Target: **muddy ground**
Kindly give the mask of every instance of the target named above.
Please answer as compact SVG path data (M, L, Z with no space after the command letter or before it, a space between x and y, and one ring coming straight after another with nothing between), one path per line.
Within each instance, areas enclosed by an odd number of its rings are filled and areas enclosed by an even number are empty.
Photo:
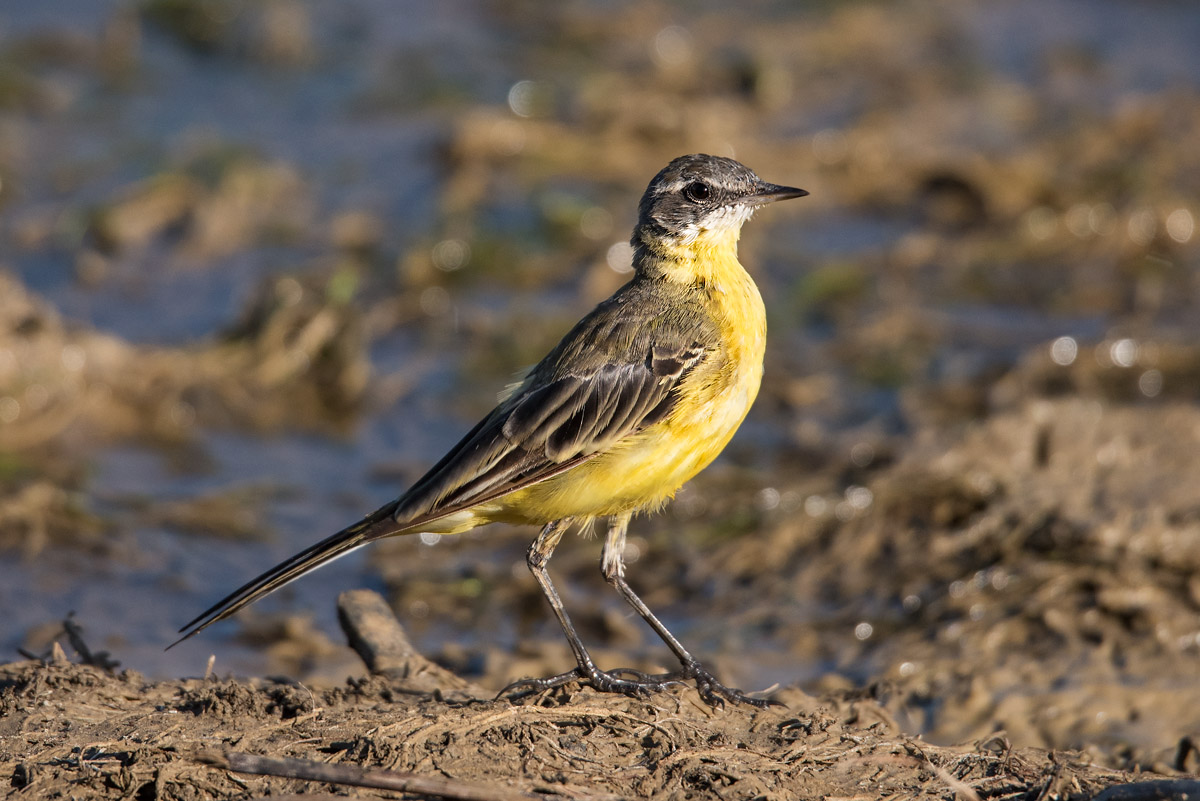
M570 691L526 705L482 699L445 700L382 678L355 681L342 688L315 691L293 682L202 680L150 683L134 672L112 677L90 667L20 663L3 668L4 779L11 798L254 798L304 793L327 798L335 790L327 784L233 773L217 763L227 751L301 758L316 762L370 766L452 780L459 793L483 788L478 798L501 798L501 790L520 789L530 798L911 798L1089 798L1111 784L1146 778L1094 766L1081 754L1012 748L1002 736L960 748L939 748L897 731L874 701L835 696L820 700L791 689L776 694L783 705L764 710L710 710L684 690L643 700ZM399 797L396 793L351 789L353 797Z
M717 602L689 604L698 613L748 631L791 626L786 609L810 597L867 596L881 607L863 641L880 641L868 660L877 674L859 687L831 674L807 692L791 685L764 690L780 706L708 708L689 686L634 699L570 687L515 701L492 697L509 678L559 669L566 649L525 649L525 660L494 658L469 682L413 653L331 686L285 678L246 680L212 677L167 682L70 662L58 650L43 661L14 662L0 669L0 773L17 798L215 798L334 792L326 783L231 773L221 762L226 751L382 768L450 781L446 794L514 788L548 797L769 798L1091 798L1114 784L1192 778L1200 768L1200 684L1195 680L1200 628L1200 520L1187 478L1200 481L1193 455L1200 446L1200 411L1188 404L1124 409L1077 397L1025 405L969 429L948 446L931 435L866 483L876 500L862 515L789 515L733 546L714 543L702 559L724 563L720 572L703 578ZM821 653L821 636L838 639L832 628L790 632L796 654ZM1184 797L1198 788L1192 784L1140 785L1129 798ZM770 597L756 620L736 619L738 600L751 593ZM340 788L358 797L394 797L394 792ZM1033 380L1042 370L1033 364L1010 381ZM620 648L600 654L615 665Z
M450 1L401 18L390 2L86 1L52 13L33 3L0 10L0 660L0 730L0 788L17 798L207 799L400 793L246 774L246 754L414 772L422 795L708 798L1091 798L1122 782L1193 782L1110 792L1109 799L1195 794L1200 726L1200 185L1200 15L1190 3L895 1L762 6L732 15L727 3ZM572 658L522 560L533 531L499 527L436 542L394 540L345 559L164 654L176 628L239 583L396 495L490 407L497 392L627 276L625 241L642 187L670 157L695 150L739 157L769 180L808 188L811 197L762 212L747 225L740 250L766 297L771 327L763 393L736 440L659 515L635 520L629 539L630 584L726 682L780 702L769 709L707 708L689 686L632 699L572 688L514 702L492 697L513 678L559 673ZM603 666L666 671L669 655L600 579L597 539L570 536L550 565L568 608ZM370 670L338 631L335 597L359 586L380 592L416 648Z

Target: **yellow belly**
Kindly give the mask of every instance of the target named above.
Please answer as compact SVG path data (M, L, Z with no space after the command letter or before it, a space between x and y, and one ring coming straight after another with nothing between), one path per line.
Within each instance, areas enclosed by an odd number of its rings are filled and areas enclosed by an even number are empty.
M519 511L521 516L532 515L533 522L570 516L584 518L608 516L660 506L672 497L679 488L714 460L730 440L748 410L753 394L731 387L726 402L706 407L689 404L663 422L568 472L502 499L504 505Z

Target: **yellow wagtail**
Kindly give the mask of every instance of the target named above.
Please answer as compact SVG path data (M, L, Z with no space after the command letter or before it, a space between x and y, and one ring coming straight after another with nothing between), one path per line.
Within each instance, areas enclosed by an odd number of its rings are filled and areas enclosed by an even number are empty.
M766 183L737 161L703 154L678 157L654 177L643 196L632 238L634 277L580 321L504 399L407 492L355 524L288 559L230 594L180 630L184 639L298 577L359 546L389 536L422 532L457 534L491 522L543 525L527 553L527 563L554 611L578 662L578 668L555 677L516 681L503 691L521 695L578 680L600 691L642 693L685 679L694 680L703 699L717 706L725 699L761 705L768 703L721 684L675 638L625 582L623 554L628 524L635 513L658 509L721 452L743 420L760 389L766 333L765 309L758 289L736 257L741 226L761 205L808 194L803 190ZM610 520L602 557L602 573L676 655L682 668L666 675L599 670L576 632L547 573L547 563L567 528L602 517Z

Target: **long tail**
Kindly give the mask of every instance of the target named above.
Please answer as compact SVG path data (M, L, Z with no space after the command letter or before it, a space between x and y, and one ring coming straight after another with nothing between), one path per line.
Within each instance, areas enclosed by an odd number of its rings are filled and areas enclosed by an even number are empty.
M169 646L168 650L212 624L232 615L242 608L299 577L367 543L398 532L406 528L395 521L393 515L399 503L394 500L356 523L304 550L250 581L221 600L180 629L181 637Z

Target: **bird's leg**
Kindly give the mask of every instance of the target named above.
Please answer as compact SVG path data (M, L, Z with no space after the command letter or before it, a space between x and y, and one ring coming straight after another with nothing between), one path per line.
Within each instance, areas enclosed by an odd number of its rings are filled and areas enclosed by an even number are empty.
M693 679L702 698L711 705L720 706L727 700L763 707L779 703L763 699L750 697L740 690L724 686L695 658L652 612L628 584L624 578L625 566L623 558L627 529L631 515L623 514L612 519L603 550L601 565L603 575L608 582L613 585L670 649L681 663L681 669L665 675L651 677L651 684Z
M637 671L623 670L608 673L598 669L574 627L548 574L547 565L554 550L573 520L567 518L546 524L526 553L527 563L553 610L576 658L578 668L565 673L541 679L522 679L509 684L497 696L522 696L564 685L572 681L581 681L602 692L620 692L630 694L642 694L652 689L661 688L665 684ZM621 678L620 674L632 674L634 679Z

